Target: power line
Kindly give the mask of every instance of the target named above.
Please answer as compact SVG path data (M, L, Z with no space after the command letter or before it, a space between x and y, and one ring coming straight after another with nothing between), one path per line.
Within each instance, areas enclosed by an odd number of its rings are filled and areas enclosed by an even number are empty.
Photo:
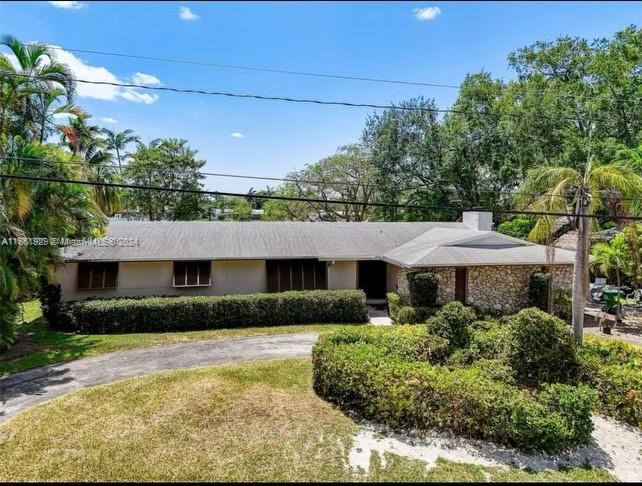
M346 200L339 200L299 197L271 195L250 195L241 193L175 188L90 181L82 181L67 179L6 174L0 174L0 178L46 182L73 184L141 190L207 195L211 196L250 197L259 199L322 203L327 204L353 205L379 207L390 207L425 210L429 209L436 210L447 210L460 212L468 210L465 208L440 205L414 205ZM480 208L483 210L500 214L518 214L565 217L576 217L597 218L601 215L586 213L581 214L575 213L540 211L494 209ZM625 220L642 221L642 216L612 215L611 218Z
M221 63L208 61L192 60L145 55L99 50L72 48L46 44L49 49L62 50L79 53L125 58L181 64L213 67L227 69L262 72L320 78L330 78L343 80L356 81L415 86L450 89L462 89L462 84L451 84L381 78L364 76L292 70L243 65ZM613 101L624 102L635 100L640 101L642 97L634 96L629 98L612 98ZM573 97L571 93L560 93L565 97ZM540 92L545 92L546 88L534 90Z
M179 88L164 86L153 86L131 83L121 83L106 81L94 81L76 78L72 78L73 82L96 85L104 85L118 87L189 94L193 94L272 101L278 101L305 104L313 104L331 106L341 106L355 108L364 108L383 109L416 112L449 113L455 114L499 117L499 112L473 112L454 109L419 107L400 105L353 102L304 98L299 98L241 93L237 93L187 88ZM47 80L42 77L18 73L0 72L1 75L39 80ZM538 118L578 122L577 118L568 116L549 116L537 115ZM525 114L503 112L506 116L523 119ZM606 122L603 118L591 118L595 121Z
M198 174L215 177L236 178L254 180L263 180L279 182L289 182L316 185L333 185L363 187L379 187L378 183L357 183L345 181L329 181L274 177L270 176L257 176L242 174L207 172L198 171ZM573 196L557 194L535 193L528 193L516 191L506 191L480 190L476 193L483 194L494 194L506 196L552 197L563 198L568 198ZM32 157L3 157L4 161L17 160L27 162L71 165L85 167L90 167L86 162L78 161L57 161ZM189 172L176 169L149 167L149 171L178 174L184 174ZM642 198L630 197L615 197L605 196L600 198L604 200L624 201L642 201ZM427 189L429 185L412 185L402 188L402 190L417 189ZM107 167L116 169L121 167L115 164L104 164L99 167ZM453 183L453 181L442 181L444 182ZM122 169L128 168L126 164ZM253 195L248 195L248 197L253 197Z
M116 57L155 61L181 64L206 66L219 68L284 74L311 77L330 78L346 80L417 86L423 86L428 87L458 89L460 85L454 85L402 80L388 79L350 75L335 74L290 70L243 65L227 64L213 62L160 57L153 56L121 53L115 52L72 48L48 45L49 48L57 50L64 50L72 52L102 55Z

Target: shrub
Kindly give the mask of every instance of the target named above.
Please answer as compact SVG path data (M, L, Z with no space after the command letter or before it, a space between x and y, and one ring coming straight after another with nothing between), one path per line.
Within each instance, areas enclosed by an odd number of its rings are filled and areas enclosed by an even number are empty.
M596 389L598 393L599 410L605 414L626 422L637 427L642 427L642 349L636 346L616 340L610 340L593 336L586 336L584 345L579 350L582 364L581 380Z
M578 367L578 359L576 353L576 348L569 329L565 323L560 319L535 308L529 308L521 311L510 319L508 325L506 354L508 363L516 372L517 379L522 383L529 385L536 385L542 383L567 382L577 377Z
M133 299L112 299L79 301L65 304L63 321L74 331L89 333L155 332L292 324L317 323L365 322L367 318L365 295L361 290L321 290L317 291L294 291L270 294L237 295L229 296L152 297Z
M436 274L429 272L409 272L406 277L409 285L410 304L414 307L432 307L436 305L438 289L438 278Z
M61 328L63 325L62 321L63 317L63 305L61 301L61 290L60 285L50 284L45 281L41 281L41 288L38 296L41 304L43 315L51 327L56 328Z
M341 344L354 344L359 343L373 345L383 348L388 355L403 359L426 361L433 363L443 362L447 356L448 348L448 342L442 338L428 334L423 326L401 325L392 328L380 326L365 326L338 330L324 336L325 341L336 345Z
M452 348L461 348L466 346L469 341L469 327L476 318L475 312L472 308L466 307L459 302L450 302L444 306L437 312L435 316L430 318L425 322L429 333L439 336L448 340Z
M515 218L505 221L498 225L497 230L499 232L514 237L522 239L526 239L533 228L536 222L535 218L528 216L516 216Z
M538 308L544 311L548 311L549 290L550 280L550 273L544 272L533 272L529 278L529 306Z
M395 322L398 324L414 324L423 323L430 317L434 315L438 311L439 307L419 307L403 306L399 308Z
M0 353L5 351L14 343L15 337L15 324L18 314L18 305L13 302L0 302Z
M313 385L318 394L342 408L356 412L364 419L371 420L396 428L447 429L459 434L515 446L527 451L538 450L556 452L568 447L588 443L586 429L590 427L590 414L591 394L584 388L545 388L542 393L533 395L514 386L487 377L480 369L464 368L450 370L442 366L400 358L388 352L384 346L363 342L345 343L332 334L322 336L313 348ZM588 404L574 409L568 405L576 402ZM385 332L393 332L397 328L385 328Z
M403 306L407 304L404 298L399 294L395 292L390 292L386 294L387 298L388 308L390 317L396 322L399 310Z
M507 341L507 332L508 326L495 321L475 321L470 327L470 337L468 346L457 351L453 357L453 362L459 364L471 364L477 360L503 360Z

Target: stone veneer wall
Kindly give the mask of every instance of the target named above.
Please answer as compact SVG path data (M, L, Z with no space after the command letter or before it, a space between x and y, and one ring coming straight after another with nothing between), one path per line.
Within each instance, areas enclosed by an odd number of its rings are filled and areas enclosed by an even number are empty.
M511 313L528 306L528 300L529 278L531 273L542 269L541 265L516 265L512 266L486 266L468 267L467 276L467 283L466 304L486 310L504 313ZM421 269L435 273L439 279L438 303L442 305L455 299L455 267L433 267ZM553 278L553 288L559 288L570 290L572 285L572 265L555 265L552 270ZM398 292L404 294L408 293L406 274L413 270L404 269L399 272L398 281Z

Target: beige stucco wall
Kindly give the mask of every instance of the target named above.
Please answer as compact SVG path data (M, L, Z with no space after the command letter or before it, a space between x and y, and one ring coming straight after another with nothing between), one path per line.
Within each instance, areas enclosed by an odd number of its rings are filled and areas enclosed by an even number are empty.
M173 287L173 262L123 262L119 263L118 284L117 289L94 290L77 290L77 263L68 263L57 270L55 280L61 285L62 300L80 300L90 297L106 298L128 296L163 295L220 295L265 292L267 288L266 266L264 260L242 260L238 261L213 261L211 273L212 285L208 287L195 287L177 288Z
M528 306L529 277L533 272L541 270L541 265L508 265L506 266L486 266L468 267L467 272L466 304L487 310L505 313L514 312ZM434 267L421 269L432 272L437 274L439 279L438 303L442 305L455 299L455 267ZM553 288L571 289L572 281L572 265L555 265L552 270L553 276ZM403 269L399 272L398 283L399 292L407 295L408 289L406 274L412 270Z
M328 262L327 284L329 289L353 289L357 288L357 261L335 261L334 263Z

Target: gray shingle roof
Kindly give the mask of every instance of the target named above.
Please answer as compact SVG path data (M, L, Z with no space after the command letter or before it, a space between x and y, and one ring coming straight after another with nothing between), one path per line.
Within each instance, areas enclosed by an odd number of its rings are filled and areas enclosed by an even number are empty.
M109 224L107 237L112 238L133 238L138 240L138 246L82 247L66 247L62 256L68 261L134 261L311 258L326 260L357 259L383 259L407 267L462 264L545 264L545 247L522 242L493 232L471 230L462 223L396 222L333 223L329 222L153 222L117 221ZM573 252L556 249L556 263L571 263ZM479 241L482 247L452 246L458 244L470 244L471 239Z

